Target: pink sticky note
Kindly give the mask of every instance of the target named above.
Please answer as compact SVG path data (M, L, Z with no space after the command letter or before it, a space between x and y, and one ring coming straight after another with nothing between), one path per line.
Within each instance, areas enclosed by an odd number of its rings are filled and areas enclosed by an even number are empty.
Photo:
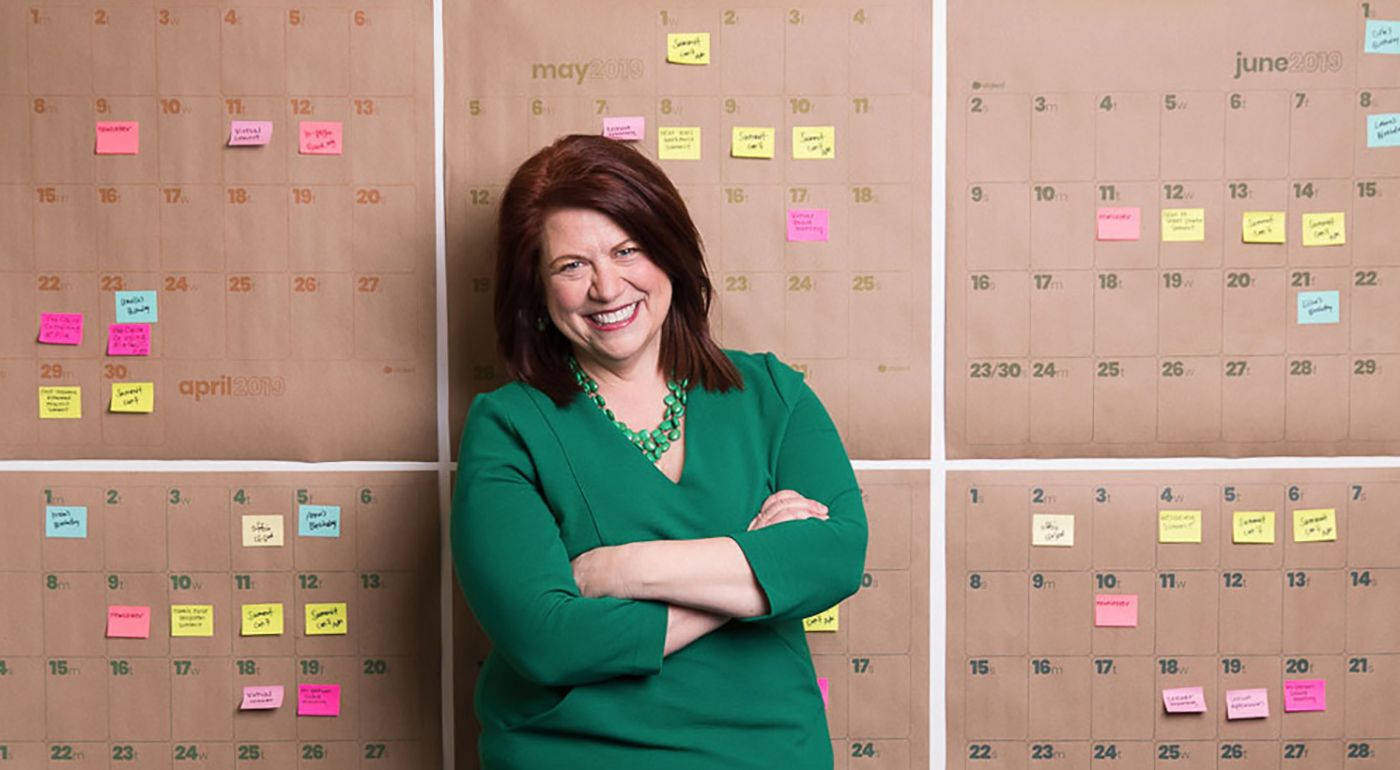
M229 146L256 146L268 144L272 136L273 126L272 121L249 121L233 120L230 125Z
M284 687L280 685L267 685L263 686L244 686L240 710L257 710L276 709L282 706L284 699Z
M1095 596L1095 626L1102 627L1136 627L1138 623L1138 595L1121 595L1101 594Z
M150 324L110 324L109 329L107 356L146 356L150 354L151 344L151 329Z
M343 155L343 124L338 122L304 121L299 124L300 137L299 144L299 154L326 155Z
M41 313L39 337L39 342L49 344L78 345L82 344L83 330L83 315L79 313Z
M623 141L640 141L644 139L645 131L645 117L604 117L602 135L607 138Z
M787 242L824 242L829 240L829 209L788 209L787 214Z
M149 606L109 606L107 614L107 630L106 634L108 638L128 638L145 639L150 637L150 629L151 611Z
M1207 707L1203 687L1186 687L1184 688L1168 688L1162 690L1162 696L1165 708L1168 713L1203 713L1207 711Z
M1097 209L1097 239L1101 241L1124 241L1139 240L1141 232L1141 212L1139 207L1105 207Z
M823 699L824 707L829 708L829 679L824 677L818 677L817 681Z
M298 716L326 716L335 717L340 715L341 685L300 684L298 688Z
M139 122L133 121L99 121L96 125L96 154L139 154Z
M1326 711L1326 681L1318 678L1313 680L1284 680L1284 698L1285 712Z
M1264 688L1253 689L1231 690L1226 691L1227 720L1241 719L1267 718L1269 714L1268 689Z

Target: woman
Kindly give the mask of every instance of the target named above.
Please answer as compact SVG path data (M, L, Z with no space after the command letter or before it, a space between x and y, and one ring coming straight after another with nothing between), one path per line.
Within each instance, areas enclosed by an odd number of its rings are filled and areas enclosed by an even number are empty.
M607 770L831 769L834 755L801 621L855 592L862 574L867 533L860 491L834 425L800 375L771 356L719 350L706 324L712 294L696 230L677 191L660 169L628 145L599 137L570 136L541 151L518 168L501 201L494 308L499 348L515 381L473 401L462 443L452 521L453 555L466 597L494 646L480 673L476 699L483 770Z

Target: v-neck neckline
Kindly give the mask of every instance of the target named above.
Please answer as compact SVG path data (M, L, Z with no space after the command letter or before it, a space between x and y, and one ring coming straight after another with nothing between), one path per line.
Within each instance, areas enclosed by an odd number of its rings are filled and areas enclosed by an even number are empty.
M685 454L679 477L674 481L654 463L646 458L606 416L584 393L580 392L576 399L579 406L594 414L589 419L594 419L606 428L606 432L611 434L604 442L631 456L634 460L646 466L656 479L674 490L686 485L693 475L693 464L695 460L695 445L692 439L691 426L695 423L690 419L697 401L697 396L705 390L701 387L695 387L688 391L684 426L680 440L684 442Z

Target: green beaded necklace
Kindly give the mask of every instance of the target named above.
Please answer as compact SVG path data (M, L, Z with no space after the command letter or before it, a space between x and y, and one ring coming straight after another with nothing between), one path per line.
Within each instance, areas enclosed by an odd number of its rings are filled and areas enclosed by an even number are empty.
M686 410L688 379L677 382L668 378L667 383L668 395L664 397L665 410L662 421L656 428L649 431L633 431L623 421L618 420L599 392L598 383L581 368L574 356L569 356L569 365L579 386L604 414L650 461L655 462L681 437L681 420Z

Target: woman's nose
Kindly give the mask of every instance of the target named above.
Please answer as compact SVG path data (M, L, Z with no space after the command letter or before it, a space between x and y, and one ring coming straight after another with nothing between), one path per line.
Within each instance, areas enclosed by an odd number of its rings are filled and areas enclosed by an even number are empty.
M618 296L621 290L622 282L620 271L608 260L600 260L595 266L592 283L590 290L591 298L600 302L606 302Z

